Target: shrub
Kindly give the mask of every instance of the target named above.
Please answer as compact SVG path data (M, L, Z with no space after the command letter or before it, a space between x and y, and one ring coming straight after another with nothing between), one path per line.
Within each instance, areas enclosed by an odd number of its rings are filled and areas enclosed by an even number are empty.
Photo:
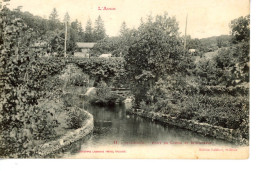
M33 107L32 109L27 112L34 113L29 122L26 122L31 125L31 131L35 140L47 140L56 136L55 127L58 127L59 123L58 123L57 119L53 118L54 114L51 112L47 110L43 110L42 108L38 107Z
M89 76L83 73L84 74L77 74L73 76L69 79L69 84L71 84L75 86L87 86L88 80L89 80Z
M101 58L93 58L87 59L75 58L77 59L71 58L70 61L71 62L75 63L79 68L81 68L84 73L89 75L91 78L95 78L98 80L102 80L106 82L107 84L111 82L114 84L119 84L119 82L124 82L124 78L125 72L124 66L125 60L122 58L111 58L107 59Z
M111 92L109 87L100 87L102 88L98 88L96 92L96 95L92 96L90 100L88 101L92 104L103 105L115 105L117 103L122 103L123 99L124 98L120 96L112 92Z
M204 85L214 85L231 86L235 86L240 84L249 82L249 42L242 42L237 44L236 44L226 48L221 48L215 56L210 60L207 59L201 60L197 63L196 67L195 74L199 76L198 81L199 84Z
M73 129L77 129L83 126L84 121L88 118L87 117L83 112L82 110L81 110L77 107L70 107L72 108L68 108L67 113L66 123L68 127L69 128Z

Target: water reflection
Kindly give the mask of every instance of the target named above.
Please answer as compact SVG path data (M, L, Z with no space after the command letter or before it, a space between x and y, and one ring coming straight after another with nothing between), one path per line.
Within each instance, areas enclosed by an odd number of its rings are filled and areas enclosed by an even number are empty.
M126 111L125 106L119 105L112 107L103 107L87 105L84 108L94 115L94 130L92 135L75 143L74 147L66 152L66 155L72 157L80 151L84 150L91 147L96 147L104 145L112 145L116 141L123 143L132 142L142 142L150 144L157 141L166 142L210 142L215 145L228 145L233 146L233 145L224 141L218 140L211 137L205 137L201 135L187 130L161 124L157 122L152 122L149 120L133 115L126 115Z

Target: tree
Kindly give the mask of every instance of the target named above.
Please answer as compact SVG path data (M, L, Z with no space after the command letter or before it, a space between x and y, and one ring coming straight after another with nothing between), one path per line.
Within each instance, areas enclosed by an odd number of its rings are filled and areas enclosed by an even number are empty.
M120 36L119 44L118 47L119 55L120 57L124 57L128 52L130 46L131 46L135 39L134 36L136 33L137 32L136 29L127 29L127 28L123 30L121 35Z
M154 22L149 21L142 26L144 27L139 28L132 36L136 38L130 47L128 54L126 58L129 64L134 65L136 71L140 74L142 69L150 70L154 72L156 75L160 75L166 69L165 64L169 62L173 59L178 59L180 56L180 51L179 47L181 42L180 42L178 30L178 25L176 19L168 16L166 13L164 16L157 16ZM173 66L167 66L171 68L168 69L173 68Z
M231 21L230 25L231 31L231 33L233 37L233 41L234 43L239 42L245 41L248 42L250 38L250 15L244 17L242 16L240 17Z
M74 54L74 52L76 49L76 43L78 40L78 35L76 31L74 29L70 28L68 30L68 39L67 44L68 42L67 47L67 51L71 53L72 54Z
M79 37L79 33L78 35L79 31L79 24L78 20L76 20L72 22L71 25L70 29L70 33L73 38L74 39L76 40L74 41L78 41Z
M106 53L112 53L113 56L119 56L120 54L120 48L121 42L119 37L107 37L103 39L98 41L94 46L92 50L92 52L98 56L99 55Z
M39 71L41 72L38 55L31 49L29 45L33 44L37 38L39 33L28 27L23 20L15 15L9 9L0 10L0 16L3 20L0 20L0 37L4 44L0 44L0 62L1 73L0 73L4 86L1 83L0 96L0 118L1 116L0 123L0 157L21 158L30 157L36 152L32 149L36 146L32 143L42 135L47 135L45 140L51 137L48 135L53 135L54 131L52 123L56 120L46 120L48 114L45 112L39 112L38 101L43 95L43 93L39 92L40 87L43 87L41 83L41 79L37 78L38 76L42 76ZM40 121L36 125L35 120Z
M106 36L105 28L104 27L104 23L100 15L99 15L95 22L95 25L93 33L94 33L94 37L95 41L97 41L105 38Z
M87 22L87 24L85 30L85 41L88 42L92 42L93 40L93 34L92 25L92 21L89 19Z
M68 12L66 12L66 15L65 13L63 21L65 24L65 22L69 23L70 21L70 17Z
M124 21L121 26L120 31L120 35L122 36L126 34L129 30L127 27L126 22Z
M58 14L56 8L54 8L49 17L49 26L51 30L54 30L58 28L59 27L58 23L59 24Z
M135 95L136 103L139 104L142 100L146 100L146 93L154 82L158 80L159 77L166 74L172 74L176 71L181 69L185 69L185 67L180 68L179 64L181 60L182 49L178 31L178 25L176 19L166 14L162 16L156 16L155 21L150 20L138 29L133 35L135 39L129 48L128 53L125 57L126 63L126 69L132 90Z
M186 45L187 49L198 49L196 50L200 49L201 45L201 44L200 40L196 38L194 39L191 38L191 36L187 36L186 38L187 42L187 47Z
M58 21L58 14L56 8L54 8L49 17L50 20L54 21Z
M79 23L77 19L71 23L71 28L78 32L79 28Z
M84 33L81 22L79 22L78 27L78 41L83 42L84 40Z

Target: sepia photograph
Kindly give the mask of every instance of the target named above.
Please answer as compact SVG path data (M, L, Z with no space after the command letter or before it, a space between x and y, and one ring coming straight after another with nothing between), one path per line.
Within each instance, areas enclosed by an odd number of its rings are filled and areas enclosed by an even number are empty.
M248 159L250 138L249 129L250 51L250 0L244 0L72 0L0 0L0 159L7 159L129 159Z

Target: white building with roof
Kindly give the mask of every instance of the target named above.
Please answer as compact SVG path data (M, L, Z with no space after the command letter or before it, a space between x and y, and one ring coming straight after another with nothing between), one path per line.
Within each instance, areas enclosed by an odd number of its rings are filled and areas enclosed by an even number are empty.
M90 51L94 46L96 43L94 42L76 42L77 48L75 53L74 51L74 56L77 57L90 57Z

